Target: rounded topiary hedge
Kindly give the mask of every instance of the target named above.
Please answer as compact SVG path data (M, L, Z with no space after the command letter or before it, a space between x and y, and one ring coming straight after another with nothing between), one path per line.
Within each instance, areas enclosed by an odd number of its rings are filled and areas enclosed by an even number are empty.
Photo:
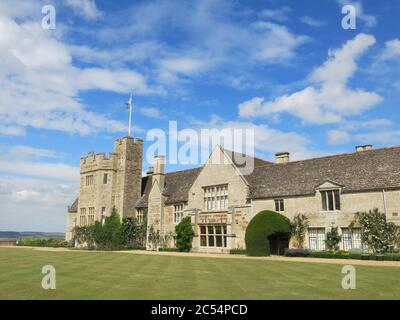
M285 233L290 234L291 230L290 220L277 212L265 210L258 213L250 222L247 227L245 236L246 250L247 255L252 256L270 256L270 250L269 237L274 234L279 233Z

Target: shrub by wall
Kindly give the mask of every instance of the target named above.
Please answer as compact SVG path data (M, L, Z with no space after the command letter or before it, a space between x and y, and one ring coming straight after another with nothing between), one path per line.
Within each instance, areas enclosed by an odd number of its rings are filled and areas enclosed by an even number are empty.
M291 225L289 219L278 213L273 211L266 210L258 213L250 222L247 227L245 236L246 250L247 255L252 256L270 256L270 246L268 237L272 236L273 234L280 233L284 233L291 234Z
M184 252L188 252L191 250L192 244L192 239L194 235L192 228L191 222L191 218L190 217L186 217L181 220L181 222L175 227L176 239L176 246L179 251Z

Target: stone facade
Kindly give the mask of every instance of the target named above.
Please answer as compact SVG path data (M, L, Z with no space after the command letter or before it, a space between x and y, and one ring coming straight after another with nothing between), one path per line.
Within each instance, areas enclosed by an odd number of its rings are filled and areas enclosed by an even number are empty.
M265 210L277 211L291 220L297 213L303 213L309 218L310 232L305 241L305 248L321 245L325 234L333 226L338 226L341 233L345 231L353 219L356 212L365 211L375 208L386 213L388 220L400 225L400 174L399 170L400 158L400 148L366 149L353 153L294 162L290 162L288 152L277 154L276 164L259 159L253 158L255 167L251 175L243 175L233 159L233 153L217 146L203 166L199 168L169 173L164 172L164 156L156 157L154 167L150 169L147 176L140 179L142 148L142 142L136 139L125 138L117 140L114 154L107 159L102 154L95 156L91 154L81 160L81 183L79 200L76 210L69 210L68 230L72 230L74 217L79 225L80 209L91 206L96 208L96 219L101 219L98 208L116 206L123 216L131 216L146 208L148 229L151 227L165 237L165 246L174 246L173 234L176 225L183 217L190 216L195 236L192 243L192 251L205 252L226 253L233 249L245 249L245 231L250 220L259 212ZM96 184L89 187L85 185L88 173L94 175ZM110 185L101 185L104 173L109 173ZM348 250L350 244L342 242L341 247ZM292 180L288 172L293 174ZM147 249L155 249L149 245Z
M124 137L115 141L115 147L114 152L109 154L107 158L104 153L95 154L91 152L80 160L80 180L79 197L77 202L73 208L69 208L66 234L66 240L71 240L72 236L72 231L75 226L80 226L89 224L95 221L100 221L110 214L113 207L117 209L122 219L123 217L134 216L135 212L134 204L140 198L141 194L142 156L143 141L140 139L135 139L131 137Z

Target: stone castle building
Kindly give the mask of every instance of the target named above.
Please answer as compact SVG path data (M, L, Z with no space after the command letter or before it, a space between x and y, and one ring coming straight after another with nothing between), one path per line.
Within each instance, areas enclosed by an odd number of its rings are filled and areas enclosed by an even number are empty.
M388 220L400 225L400 146L374 149L369 145L356 147L355 152L291 162L288 153L277 153L275 163L246 156L255 165L251 174L245 174L239 160L244 156L217 146L204 164L199 168L166 173L164 169L165 158L161 155L155 158L154 167L149 168L147 175L142 177L142 140L129 137L116 139L114 152L107 157L102 153L90 153L80 161L80 188L79 197L68 209L66 239L71 240L73 227L91 224L109 215L114 205L122 217L135 217L142 222L147 215L147 226L160 231L167 241L168 246L174 247L173 235L175 227L183 217L190 216L195 234L192 245L194 251L223 253L236 248L245 248L245 231L250 220L261 210L272 210L280 213L291 219L298 213L304 213L309 219L309 227L304 246L313 250L324 250L326 234L332 226L338 226L342 236L341 249L347 250L362 247L359 228L349 229L349 225L356 212L377 208L386 214ZM282 253L284 248L289 246L289 239L284 237L275 241L271 249L273 253Z

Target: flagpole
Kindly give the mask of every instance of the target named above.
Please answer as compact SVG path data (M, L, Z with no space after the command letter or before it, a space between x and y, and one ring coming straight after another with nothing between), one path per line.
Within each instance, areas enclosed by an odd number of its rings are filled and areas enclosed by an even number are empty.
M128 136L131 136L131 123L132 107L132 93L131 93L129 101L129 123L128 132Z

